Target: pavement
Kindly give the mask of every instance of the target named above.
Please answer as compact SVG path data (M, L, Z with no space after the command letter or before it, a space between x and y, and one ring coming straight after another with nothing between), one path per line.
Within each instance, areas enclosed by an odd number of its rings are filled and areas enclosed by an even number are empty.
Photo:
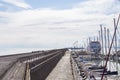
M3 78L2 80L23 80L25 72L25 64L23 63L17 62L6 74Z
M47 80L73 80L72 70L71 69L70 57L70 53L68 50L63 57L61 59L56 66L48 76L46 79ZM49 67L49 66L48 65L48 67Z
M3 78L3 75L12 64L15 60L16 59L7 58L9 57L0 57L0 80L2 76ZM10 61L10 59L11 59L11 60Z

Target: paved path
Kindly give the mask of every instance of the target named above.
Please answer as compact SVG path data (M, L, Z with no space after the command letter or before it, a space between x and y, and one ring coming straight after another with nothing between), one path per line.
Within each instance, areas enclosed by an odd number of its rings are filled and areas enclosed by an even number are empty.
M2 80L23 80L25 72L25 64L23 63L17 62L6 74L3 78Z
M73 80L72 69L71 71L70 57L70 52L69 54L68 50L58 63L57 65L49 75L46 79L47 80ZM48 65L48 67L49 67L49 66Z

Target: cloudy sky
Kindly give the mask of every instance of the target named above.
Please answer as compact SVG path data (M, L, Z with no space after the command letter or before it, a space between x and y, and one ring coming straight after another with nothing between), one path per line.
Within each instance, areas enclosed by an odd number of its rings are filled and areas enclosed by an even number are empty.
M85 40L89 37L93 37L97 35L98 35L98 30L100 30L99 24L103 24L103 26L111 29L112 32L113 26L113 20L114 16L116 18L120 12L120 0L0 0L0 54L6 54L15 53L21 51L29 50L30 51L38 49L44 49L59 48L72 46L72 44L76 41L80 42L78 44L82 44L87 41Z

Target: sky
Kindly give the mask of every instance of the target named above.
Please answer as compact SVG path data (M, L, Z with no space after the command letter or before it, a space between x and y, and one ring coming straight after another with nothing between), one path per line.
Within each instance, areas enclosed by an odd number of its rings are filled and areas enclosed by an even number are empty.
M109 28L112 32L113 30L113 18L117 18L117 17L120 12L120 0L0 0L0 55L12 54L22 52L35 50L48 49L71 47L75 41L79 41L79 45L83 45L86 41L88 37L92 37L97 36L100 29L99 25L103 23L103 26Z

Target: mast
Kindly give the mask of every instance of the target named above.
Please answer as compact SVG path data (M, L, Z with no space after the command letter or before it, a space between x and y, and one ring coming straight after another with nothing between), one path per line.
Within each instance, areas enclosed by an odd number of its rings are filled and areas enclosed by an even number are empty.
M113 34L112 41L110 45L110 46L106 60L106 61L103 73L101 79L102 80L103 80L104 75L107 65L111 51L111 50L114 40L116 33L119 22L120 16L120 14L119 14L117 22L115 26L115 29Z
M117 52L117 34L115 34L115 52ZM114 30L116 27L116 21L114 17L113 21L114 19Z
M98 37L98 38L99 43L101 39L100 36L100 31L98 31L99 36Z
M103 33L102 24L100 25L101 31L101 48L102 52L101 50L101 55L104 55L104 51L103 44ZM103 67L104 66L104 62L102 62Z
M101 44L102 50L102 54L104 54L103 42L103 32L102 25L100 25L101 29Z
M89 44L91 42L91 38L89 36Z
M104 27L104 34L105 44L104 42L105 48L105 55L107 55L107 44L106 33L106 27Z
M116 58L115 56L116 64L116 71L118 71L118 60L117 47L117 34L115 34L115 52ZM116 22L115 18L113 19L114 21L114 31L116 29L117 31Z
M110 45L110 33L108 28L107 30L107 35L108 43L108 47L107 47L109 51ZM111 62L109 62L109 68L111 71ZM109 59L110 61L110 56Z

